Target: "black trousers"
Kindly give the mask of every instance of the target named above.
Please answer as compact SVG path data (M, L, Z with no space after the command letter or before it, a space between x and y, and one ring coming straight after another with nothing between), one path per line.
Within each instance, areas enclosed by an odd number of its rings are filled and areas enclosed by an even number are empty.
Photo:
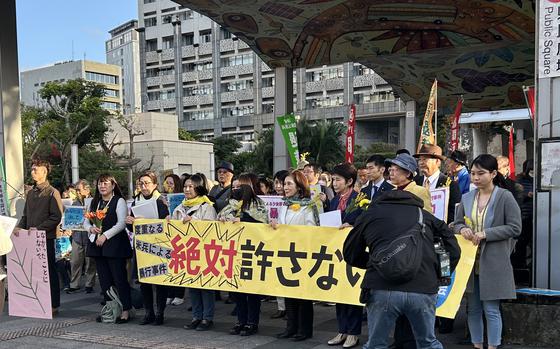
M259 323L260 312L261 304L261 296L259 295L243 293L236 293L232 292L233 299L235 300L237 307L237 316L239 324L243 325L248 324L258 325Z
M141 283L140 288L143 298L143 305L146 312L147 313L151 312L152 314L154 311L154 287L156 294L156 314L163 315L166 305L166 300L168 292L168 286L156 285Z
M364 307L360 306L345 304L340 304L336 303L336 313L339 333L351 335L361 335L362 320L362 316Z
M51 304L52 308L58 308L60 305L60 284L57 268L55 254L55 239L46 239L47 260L49 272L50 285L51 299Z
M177 298L184 299L186 287L174 286L168 286L168 290L167 297L170 298Z
M107 300L108 298L105 292L112 286L114 285L119 295L119 298L123 306L123 310L131 310L131 295L130 286L128 282L128 275L126 267L126 258L95 257L96 267L101 288Z
M286 307L287 327L287 331L296 334L304 335L310 337L313 335L313 301L309 300L287 298L285 299Z

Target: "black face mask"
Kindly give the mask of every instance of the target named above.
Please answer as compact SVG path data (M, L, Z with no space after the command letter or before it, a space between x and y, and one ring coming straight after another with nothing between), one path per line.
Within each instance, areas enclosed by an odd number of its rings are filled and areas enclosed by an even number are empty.
M241 189L234 189L231 194L231 198L239 201L240 200L242 199L242 193Z

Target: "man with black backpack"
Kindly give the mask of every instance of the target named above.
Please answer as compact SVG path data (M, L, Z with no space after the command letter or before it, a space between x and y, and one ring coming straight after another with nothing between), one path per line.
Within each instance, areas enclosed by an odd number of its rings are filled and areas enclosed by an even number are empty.
M361 286L362 290L361 302L366 304L369 330L369 339L364 348L388 348L388 335L395 324L395 320L402 315L406 316L410 322L419 348L443 348L440 342L435 338L434 329L436 300L439 284L439 265L433 242L435 237L440 237L449 255L451 271L455 269L460 256L460 249L456 239L445 223L423 209L424 203L418 196L403 190L386 191L373 201L367 211L361 215L344 243L344 260L352 266L367 270Z

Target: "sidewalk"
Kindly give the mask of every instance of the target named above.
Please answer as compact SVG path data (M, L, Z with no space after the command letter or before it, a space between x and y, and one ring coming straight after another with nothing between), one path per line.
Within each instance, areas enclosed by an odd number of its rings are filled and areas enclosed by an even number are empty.
M45 349L50 348L141 348L174 349L183 348L190 349L205 348L228 349L260 348L274 349L315 348L343 348L341 347L330 347L325 343L336 334L335 306L315 305L314 337L307 341L295 343L289 340L278 340L274 336L284 330L285 320L269 318L276 310L276 302L263 302L261 312L261 322L258 335L246 337L229 335L229 329L236 323L236 317L229 315L234 306L217 300L213 330L205 332L190 331L183 329L183 325L191 321L191 313L186 310L190 303L187 297L184 305L167 307L165 315L165 322L163 326L139 326L138 322L143 315L143 310L138 311L136 317L130 323L118 325L96 323L95 318L101 307L99 303L101 299L97 290L92 294L79 293L68 295L63 292L61 296L62 305L58 316L51 321L25 318L9 317L5 311L0 317L0 348L14 349L21 348ZM470 349L471 345L458 345L464 335L464 314L461 313L454 333L447 335L437 335L445 348L456 349ZM367 326L365 322L359 344L356 348L361 348L366 339ZM521 349L532 349L527 347L515 346L504 346L504 348Z

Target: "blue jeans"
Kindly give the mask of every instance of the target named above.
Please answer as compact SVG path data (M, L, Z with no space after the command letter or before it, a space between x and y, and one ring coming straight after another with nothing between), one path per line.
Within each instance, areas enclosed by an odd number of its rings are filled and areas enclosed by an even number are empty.
M498 300L480 301L479 277L475 275L474 278L474 288L472 293L467 293L468 305L467 311L468 319L468 323L472 344L479 344L484 342L484 326L482 317L483 311L486 318L488 334L488 345L493 346L498 346L501 344L502 320L500 310L500 301Z
M435 317L436 294L425 294L409 292L377 290L371 290L369 299L367 304L368 328L369 335L368 342L364 345L363 349L384 349L388 348L388 336L395 324L395 320L401 315L405 315L409 320L419 349L443 349L442 345L436 338L434 333Z
M193 320L205 320L212 321L214 314L215 298L215 294L213 290L206 290L191 288L189 288L189 292L192 305Z

